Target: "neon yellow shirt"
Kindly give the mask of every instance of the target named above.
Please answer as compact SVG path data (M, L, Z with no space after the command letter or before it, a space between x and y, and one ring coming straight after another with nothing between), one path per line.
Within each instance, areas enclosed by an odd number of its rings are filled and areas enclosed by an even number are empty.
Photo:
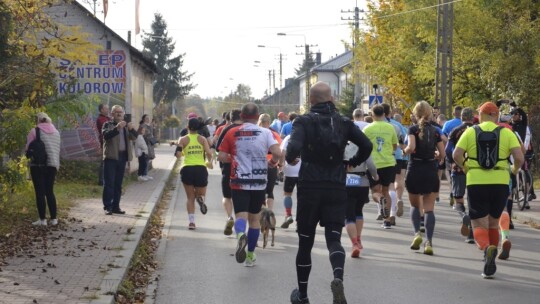
M394 150L393 145L398 143L397 135L393 125L384 121L375 121L363 129L364 134L368 137L373 144L373 149L371 155L377 169L395 166L396 164L395 158L393 154Z
M188 134L189 142L187 146L182 149L182 154L184 155L183 166L205 166L206 164L205 159L205 155L204 146L198 142L198 138L199 134Z
M497 184L508 185L510 177L509 172L509 163L507 159L510 155L512 149L520 147L520 144L515 134L510 130L506 128L502 128L500 132L499 145L499 160L494 168L498 169L484 169L480 167L479 163L471 158L477 158L476 135L475 129L471 127L466 129L460 138L456 146L462 149L467 153L468 157L465 163L467 169L466 182L467 185L482 185ZM498 126L492 122L484 122L479 125L482 130L487 131L492 131Z

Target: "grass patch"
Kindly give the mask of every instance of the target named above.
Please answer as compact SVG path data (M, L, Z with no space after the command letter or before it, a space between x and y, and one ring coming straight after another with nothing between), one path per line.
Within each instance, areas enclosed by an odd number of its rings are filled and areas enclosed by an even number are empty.
M95 300L99 299L99 296L97 294L93 294L91 295L83 296L82 299L89 300Z
M57 202L58 217L61 218L66 216L69 210L77 199L86 198L93 198L100 197L102 193L102 187L97 185L97 175L88 173L88 169L85 169L85 162L80 161L81 167L80 171L75 165L71 165L64 167L64 161L59 171L54 187L54 191ZM19 230L21 225L27 225L38 218L33 185L31 181L27 181L25 185L19 191L12 193L6 193L9 197L7 204L0 204L0 235L4 235Z

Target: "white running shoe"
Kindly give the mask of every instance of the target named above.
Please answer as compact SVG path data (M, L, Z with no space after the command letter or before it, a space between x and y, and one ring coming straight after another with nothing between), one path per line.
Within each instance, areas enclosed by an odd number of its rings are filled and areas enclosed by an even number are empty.
M58 225L58 220L56 219L51 219L50 224L53 226Z
M42 219L38 220L32 223L32 225L37 226L47 226L47 221L46 219L42 220L40 220Z
M145 175L144 177L148 180L153 180L153 177L151 176Z
M146 181L149 180L144 177L146 176L138 176L138 181Z

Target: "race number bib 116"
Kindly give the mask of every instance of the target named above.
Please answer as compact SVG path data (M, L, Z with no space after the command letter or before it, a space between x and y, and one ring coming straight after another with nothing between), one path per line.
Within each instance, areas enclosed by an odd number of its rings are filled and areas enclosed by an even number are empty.
M349 187L360 187L361 181L361 176L353 174L347 174L346 179L346 186Z

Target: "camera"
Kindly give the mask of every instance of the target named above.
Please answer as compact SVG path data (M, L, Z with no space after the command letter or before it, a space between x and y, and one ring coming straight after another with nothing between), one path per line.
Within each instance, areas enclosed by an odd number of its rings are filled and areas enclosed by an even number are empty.
M130 123L131 121L131 114L125 114L124 116L124 120L126 123Z

